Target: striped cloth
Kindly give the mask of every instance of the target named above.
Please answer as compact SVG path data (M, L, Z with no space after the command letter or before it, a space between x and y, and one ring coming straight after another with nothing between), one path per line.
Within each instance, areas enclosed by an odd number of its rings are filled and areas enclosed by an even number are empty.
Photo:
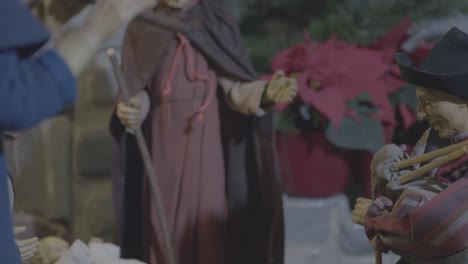
M376 248L384 252L392 251L398 255L416 258L438 258L452 256L468 248L468 155L439 168L435 176L411 183L402 193L398 200L394 204L391 212L376 216L368 212L365 223L366 234Z

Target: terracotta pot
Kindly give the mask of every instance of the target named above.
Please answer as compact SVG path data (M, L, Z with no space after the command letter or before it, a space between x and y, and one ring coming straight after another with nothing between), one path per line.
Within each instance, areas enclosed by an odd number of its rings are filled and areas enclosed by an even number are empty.
M277 147L280 165L281 176L283 183L284 191L288 194L293 196L310 197L324 197L344 192L352 169L351 151L340 150L330 144L323 133L297 134L277 133Z

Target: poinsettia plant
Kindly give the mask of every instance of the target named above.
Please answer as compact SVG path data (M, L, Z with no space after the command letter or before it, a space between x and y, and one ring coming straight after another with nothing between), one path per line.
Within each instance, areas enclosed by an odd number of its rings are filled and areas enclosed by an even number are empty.
M374 151L384 144L391 141L395 127L399 125L407 128L415 122L414 107L416 106L413 87L407 85L400 75L398 67L395 63L393 57L407 37L406 33L411 23L407 17L402 22L386 34L367 47L338 40L333 36L323 43L313 42L307 37L305 43L301 43L280 52L272 58L271 65L272 71L283 70L286 75L296 77L298 84L298 94L292 104L277 106L276 126L279 131L291 133L310 132L323 132L331 143L340 148ZM398 111L400 117L397 121L396 111Z

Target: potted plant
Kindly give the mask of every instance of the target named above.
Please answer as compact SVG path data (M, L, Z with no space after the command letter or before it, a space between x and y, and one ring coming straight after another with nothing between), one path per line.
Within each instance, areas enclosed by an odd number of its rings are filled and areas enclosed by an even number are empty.
M334 35L324 42L315 42L306 37L306 41L281 51L272 58L271 71L283 70L287 76L296 76L298 84L298 95L292 103L277 107L276 121L277 135L277 146L285 191L289 194L310 197L321 197L343 192L350 176L357 151L372 153L385 144L391 142L395 128L399 126L410 127L415 121L413 97L410 96L413 88L407 85L400 77L399 71L393 60L394 53L399 50L401 44L407 37L406 32L411 22L407 18L386 34L369 45L360 45L337 40Z

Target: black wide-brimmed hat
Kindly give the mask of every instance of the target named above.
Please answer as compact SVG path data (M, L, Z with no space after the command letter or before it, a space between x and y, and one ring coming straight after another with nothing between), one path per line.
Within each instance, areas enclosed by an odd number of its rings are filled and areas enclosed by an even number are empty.
M421 63L420 68L414 67L410 58L407 54L402 53L398 53L394 56L400 68L400 71L404 80L414 85L437 90L466 99L468 99L468 35L454 26L431 50Z

